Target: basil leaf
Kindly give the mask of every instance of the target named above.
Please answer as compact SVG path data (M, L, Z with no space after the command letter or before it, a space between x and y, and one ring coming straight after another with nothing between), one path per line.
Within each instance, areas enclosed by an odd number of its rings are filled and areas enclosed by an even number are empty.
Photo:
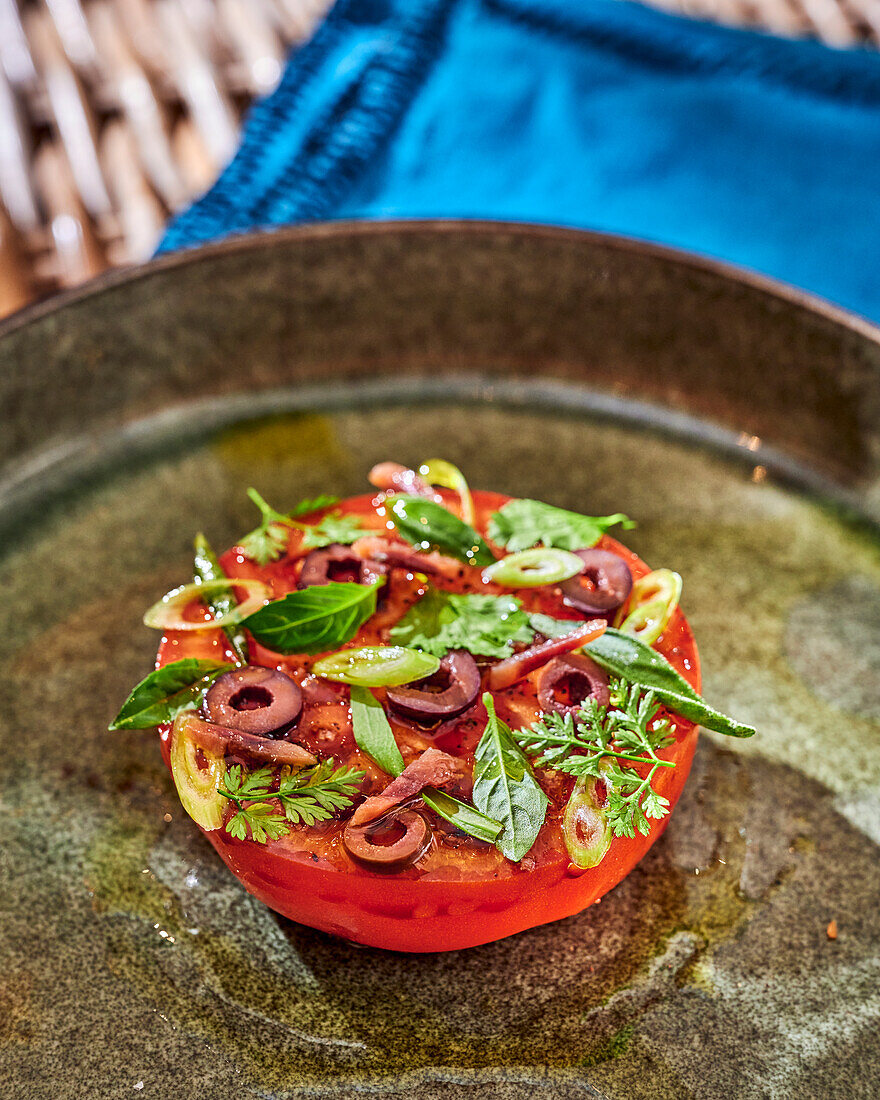
M632 636L610 627L603 635L587 644L583 650L605 669L629 682L654 691L655 696L677 714L722 734L738 737L750 737L756 733L755 728L739 722L722 714L703 701L701 697L661 654Z
M247 617L242 623L259 643L281 654L315 654L337 648L352 638L360 627L375 611L379 584L362 585L351 582L331 582L325 585L311 586L269 603Z
M349 545L367 533L360 517L331 512L316 524L292 524L303 532L301 549L316 549L335 544Z
M491 844L495 843L502 830L502 825L466 803L459 801L445 792L432 788L424 788L421 793L423 802L455 827L466 834Z
M226 575L208 541L202 533L195 536L194 578L197 582L202 583L226 579ZM248 646L244 631L237 624L224 627L223 631L237 660L243 665L248 663ZM228 592L215 594L211 599L206 600L206 604L213 617L219 618L227 614L238 605L230 584Z
M512 655L514 642L531 642L533 630L519 600L512 596L497 596L478 594L455 594L429 588L423 597L411 607L390 631L390 640L410 648L420 649L441 658L451 649L464 649L475 655L504 658Z
M545 818L548 799L535 777L525 755L515 742L508 726L497 717L492 696L487 691L482 698L490 718L475 751L473 798L477 808L503 825L503 830L496 844L504 856L514 862L519 862L534 844Z
M364 752L381 768L395 778L404 770L404 762L383 707L368 688L352 685L350 702L354 738L359 748Z
M434 548L449 554L468 564L482 566L492 564L495 560L493 553L481 536L470 526L437 503L415 496L400 494L388 499L394 524L402 536L418 549Z
M538 544L573 551L593 546L609 528L619 523L627 529L635 525L623 514L600 517L587 516L531 499L516 499L507 503L490 517L487 537L512 552L528 549Z
M192 658L185 658L166 665L152 672L135 687L108 729L148 729L165 722L173 721L177 715L196 706L204 689L223 673L236 667L228 663Z

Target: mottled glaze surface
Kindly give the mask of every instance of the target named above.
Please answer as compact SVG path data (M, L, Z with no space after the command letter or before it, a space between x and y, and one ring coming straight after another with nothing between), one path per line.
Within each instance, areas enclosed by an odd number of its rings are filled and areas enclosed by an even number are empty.
M880 387L878 343L869 327L700 266L585 235L502 228L295 232L178 262L10 325L0 340L0 523L4 587L0 626L3 780L0 805L0 1095L19 1098L351 1096L356 1090L386 1097L869 1097L880 1074L880 698L880 548L875 534ZM700 643L707 699L760 727L760 738L734 743L704 736L687 790L665 835L631 876L589 912L483 948L442 956L401 956L354 947L278 918L243 892L181 812L152 734L106 733L107 721L152 660L156 638L138 623L144 606L187 575L191 535L200 528L220 547L253 524L244 490L251 483L280 505L320 491L361 492L365 468L384 457L411 463L436 453L461 464L474 483L595 513L624 510L640 521L626 539L649 563L677 568L685 577L683 604ZM861 514L840 512L790 484L800 474Z

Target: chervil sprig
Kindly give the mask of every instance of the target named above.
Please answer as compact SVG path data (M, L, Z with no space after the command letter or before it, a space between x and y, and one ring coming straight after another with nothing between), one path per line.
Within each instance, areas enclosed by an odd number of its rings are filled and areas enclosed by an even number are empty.
M675 767L674 762L660 759L656 753L671 743L668 720L656 718L659 708L652 692L614 677L610 683L611 699L607 707L590 698L579 710L576 716L545 712L537 723L513 733L521 748L535 759L536 766L553 768L575 776L602 779L607 789L606 811L608 822L616 836L635 836L636 829L645 836L650 829L648 818L660 819L669 812L669 801L652 789L652 780L659 767Z
M336 542L349 544L362 535L364 530L356 517L330 515L313 525L296 523L295 518L335 504L339 498L331 496L324 496L299 502L289 513L280 513L270 506L256 489L250 488L247 495L261 512L261 524L245 536L238 544L248 558L262 566L281 557L287 547L289 528L295 527L305 531L303 546L308 549L318 548Z
M336 812L349 806L365 773L346 766L335 767L332 758L293 774L285 775L267 767L248 773L239 765L232 766L217 790L237 807L236 813L225 823L226 831L238 839L246 839L249 831L252 840L260 844L285 835L293 824L303 823L309 826L332 817Z

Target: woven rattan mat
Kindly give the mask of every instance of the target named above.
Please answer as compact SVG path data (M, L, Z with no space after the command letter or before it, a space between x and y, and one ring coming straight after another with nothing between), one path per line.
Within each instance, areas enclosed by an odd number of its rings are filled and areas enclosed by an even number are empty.
M169 215L203 191L234 150L242 116L252 97L270 92L279 78L286 50L309 35L331 0L0 0L0 317L32 300L84 281L108 267L142 261L151 254ZM739 25L758 26L784 35L817 37L833 45L880 44L880 0L654 0L664 9Z

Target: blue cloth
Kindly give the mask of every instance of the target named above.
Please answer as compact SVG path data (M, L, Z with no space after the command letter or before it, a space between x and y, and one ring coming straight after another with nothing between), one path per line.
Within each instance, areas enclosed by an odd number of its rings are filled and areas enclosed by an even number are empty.
M238 154L208 194L173 222L161 247L164 251L259 227L295 222L347 218L476 217L548 222L631 235L719 257L804 287L880 321L880 56L867 50L844 51L686 20L620 0L339 0L313 40L293 55L277 91L252 109Z

